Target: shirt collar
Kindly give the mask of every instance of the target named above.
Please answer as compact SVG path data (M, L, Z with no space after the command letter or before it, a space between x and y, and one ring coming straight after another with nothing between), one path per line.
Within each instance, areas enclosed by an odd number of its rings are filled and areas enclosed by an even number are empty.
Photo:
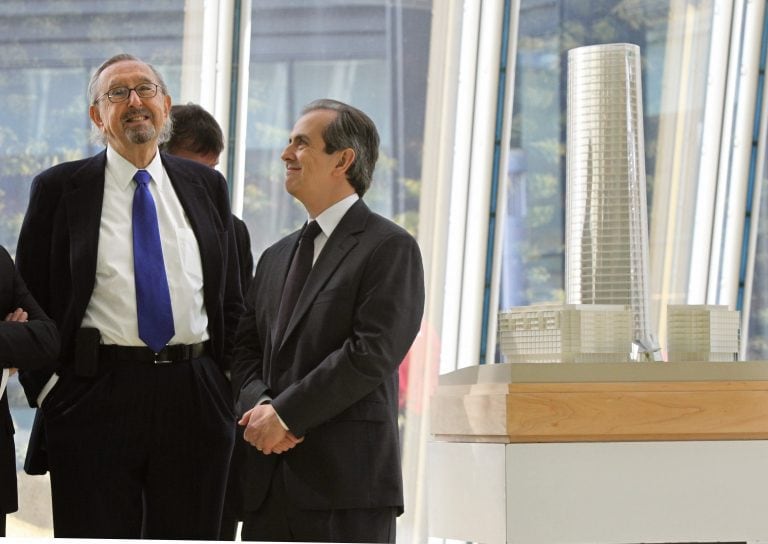
M353 193L331 206L318 215L316 220L324 233L328 238L346 213L359 198L358 193ZM311 221L310 217L307 221Z
M133 181L133 177L138 168L122 156L108 144L107 149L107 169L116 181L121 189L126 189ZM164 178L161 158L160 153L156 152L154 157L148 166L143 169L149 172L152 178L159 187L162 183Z

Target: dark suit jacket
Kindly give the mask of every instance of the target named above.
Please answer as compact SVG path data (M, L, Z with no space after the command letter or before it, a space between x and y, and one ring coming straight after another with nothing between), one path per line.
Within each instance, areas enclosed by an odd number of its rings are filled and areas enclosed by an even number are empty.
M15 269L12 259L5 249L0 246L0 368L22 368L30 369L50 364L57 358L59 347L59 335L54 322L48 318L31 295L22 279ZM8 395L4 392L0 398L0 515L17 509L15 454L13 436L14 430L8 406ZM23 308L28 314L28 321L24 323L3 321L6 315L18 308Z
M90 158L59 164L41 173L33 180L28 209L22 226L17 249L17 265L32 293L46 312L58 324L62 340L61 356L56 364L39 371L20 372L20 380L32 405L54 371L66 372L71 370L74 358L74 340L94 288L105 174L106 150ZM163 164L196 236L201 256L204 282L204 302L208 317L208 327L212 355L224 371L230 367L233 338L242 308L242 299L227 186L222 174L196 162L161 153Z
M306 440L282 455L263 455L249 447L245 493L246 509L255 509L262 501L276 466L282 471L289 499L300 507L314 509L394 507L402 511L403 503L398 431L398 368L419 330L424 301L423 271L420 251L414 238L389 220L372 213L361 199L350 208L330 237L314 265L281 341L275 337L275 325L284 281L300 232L295 232L267 249L260 258L237 336L234 379L242 386L238 406L240 414L254 406L263 393L271 396L276 411L294 434Z

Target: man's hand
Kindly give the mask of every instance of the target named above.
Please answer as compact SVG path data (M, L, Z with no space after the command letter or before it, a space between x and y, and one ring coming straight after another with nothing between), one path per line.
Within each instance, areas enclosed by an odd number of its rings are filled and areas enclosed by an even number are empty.
M17 309L10 313L5 316L5 321L22 322L28 322L28 313L21 308L17 308Z
M292 448L303 440L303 438L297 438L290 432L284 429L277 416L272 404L262 404L256 406L244 414L238 424L245 427L244 434L244 439L258 450L265 454L282 453Z

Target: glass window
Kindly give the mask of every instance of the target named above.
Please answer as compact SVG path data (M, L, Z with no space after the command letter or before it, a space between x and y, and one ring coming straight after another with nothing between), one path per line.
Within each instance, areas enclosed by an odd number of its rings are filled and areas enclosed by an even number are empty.
M431 1L349 1L329 3L319 0L289 0L280 2L254 2L252 13L243 218L249 226L255 256L272 243L301 225L307 216L302 206L285 192L283 184L283 166L280 156L292 127L304 105L317 98L331 98L352 104L366 112L377 125L381 139L380 157L366 201L374 210L398 222L415 234L419 201L419 184L428 56Z
M122 0L106 0L102 2L8 1L0 3L0 31L4 38L0 47L0 92L6 105L0 112L0 232L0 241L13 255L20 223L26 208L30 183L35 174L53 164L94 154L99 149L89 141L90 125L88 114L87 86L92 71L113 53L128 52L154 64L163 74L173 97L179 94L185 0L158 0L140 5Z
M757 237L754 260L754 266L748 331L748 342L744 359L751 360L768 360L768 176L764 173L756 183L762 183L760 195L759 214L757 221Z

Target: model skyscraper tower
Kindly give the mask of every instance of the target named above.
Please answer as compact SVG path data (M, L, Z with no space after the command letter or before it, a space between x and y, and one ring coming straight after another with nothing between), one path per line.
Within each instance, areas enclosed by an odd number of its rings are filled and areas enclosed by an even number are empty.
M631 44L608 44L571 49L568 56L568 96L566 206L566 300L568 304L617 304L629 306L633 314L633 335L640 352L651 353L657 348L649 323L648 300L648 238L640 54L639 47Z

